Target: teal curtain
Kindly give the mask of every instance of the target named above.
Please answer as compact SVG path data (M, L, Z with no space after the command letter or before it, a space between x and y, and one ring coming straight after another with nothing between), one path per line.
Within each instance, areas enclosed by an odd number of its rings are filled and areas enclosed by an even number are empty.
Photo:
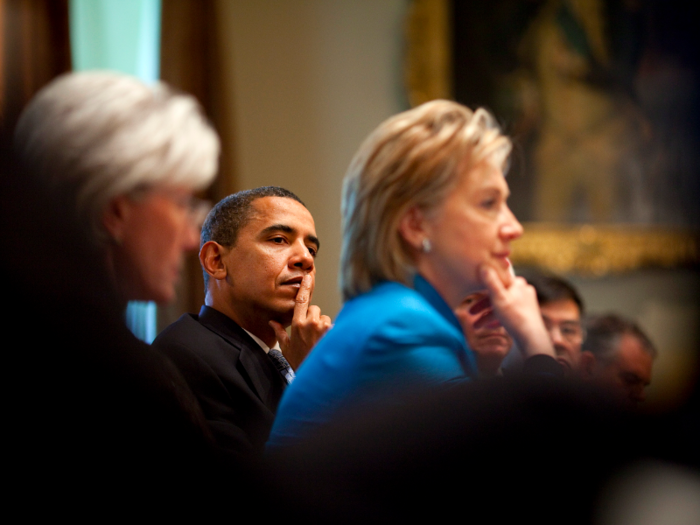
M159 77L161 0L70 0L69 8L71 52L74 70L79 71L94 69L110 69L133 75L148 83L155 82ZM127 306L126 323L136 336L149 343L156 337L156 308L154 303L132 302Z
M71 0L69 8L72 56L74 69L78 71L90 69L109 69L131 74L150 84L159 78L160 31L161 0Z

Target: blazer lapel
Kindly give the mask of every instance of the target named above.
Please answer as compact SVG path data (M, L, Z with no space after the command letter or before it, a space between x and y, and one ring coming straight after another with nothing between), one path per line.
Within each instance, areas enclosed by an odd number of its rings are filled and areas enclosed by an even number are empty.
M248 381L254 392L262 402L275 412L286 383L274 364L264 351L237 323L218 311L203 305L199 315L200 322L239 350L239 356L237 366Z
M281 397L284 386L280 384L281 375L264 351L253 341L257 348L242 348L240 355L239 362L245 370L254 386L258 395L265 405L275 411Z

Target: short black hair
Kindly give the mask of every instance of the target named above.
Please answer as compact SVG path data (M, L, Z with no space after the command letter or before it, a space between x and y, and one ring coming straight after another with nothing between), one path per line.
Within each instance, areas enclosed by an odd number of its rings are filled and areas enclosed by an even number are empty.
M231 194L217 203L207 216L201 231L200 249L207 241L213 241L225 247L229 248L235 245L240 230L248 224L253 211L252 204L255 200L266 197L275 197L290 198L305 206L301 199L289 190L276 186L264 186ZM204 271L205 294L209 279L208 273Z
M621 337L626 334L633 336L638 340L646 352L654 358L658 355L656 349L648 337L634 321L617 314L608 314L604 315L592 316L586 319L586 324L587 337L582 346L582 351L589 351L604 363L609 363L614 360L618 351L618 345Z
M535 288L537 295L537 299L540 306L553 302L563 300L572 300L578 307L582 317L584 314L584 303L579 293L571 283L559 277L550 274L534 273L526 276L526 280Z

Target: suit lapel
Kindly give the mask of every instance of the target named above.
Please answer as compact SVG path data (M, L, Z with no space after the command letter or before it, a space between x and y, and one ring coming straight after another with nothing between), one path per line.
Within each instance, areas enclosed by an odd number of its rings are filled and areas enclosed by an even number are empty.
M275 412L286 383L274 364L258 344L235 322L223 314L204 305L200 311L199 318L200 323L217 334L239 350L239 355L237 367L246 378L255 393L264 404Z
M261 400L275 412L281 396L285 386L279 382L281 376L269 358L261 348L253 341L257 348L242 348L239 361L242 366L250 378Z

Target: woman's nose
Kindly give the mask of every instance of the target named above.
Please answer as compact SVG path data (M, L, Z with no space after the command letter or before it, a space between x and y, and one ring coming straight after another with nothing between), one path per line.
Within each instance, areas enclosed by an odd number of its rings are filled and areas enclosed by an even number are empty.
M505 221L501 228L501 235L510 240L514 240L522 236L524 230L522 226L510 209L506 206L506 216Z

